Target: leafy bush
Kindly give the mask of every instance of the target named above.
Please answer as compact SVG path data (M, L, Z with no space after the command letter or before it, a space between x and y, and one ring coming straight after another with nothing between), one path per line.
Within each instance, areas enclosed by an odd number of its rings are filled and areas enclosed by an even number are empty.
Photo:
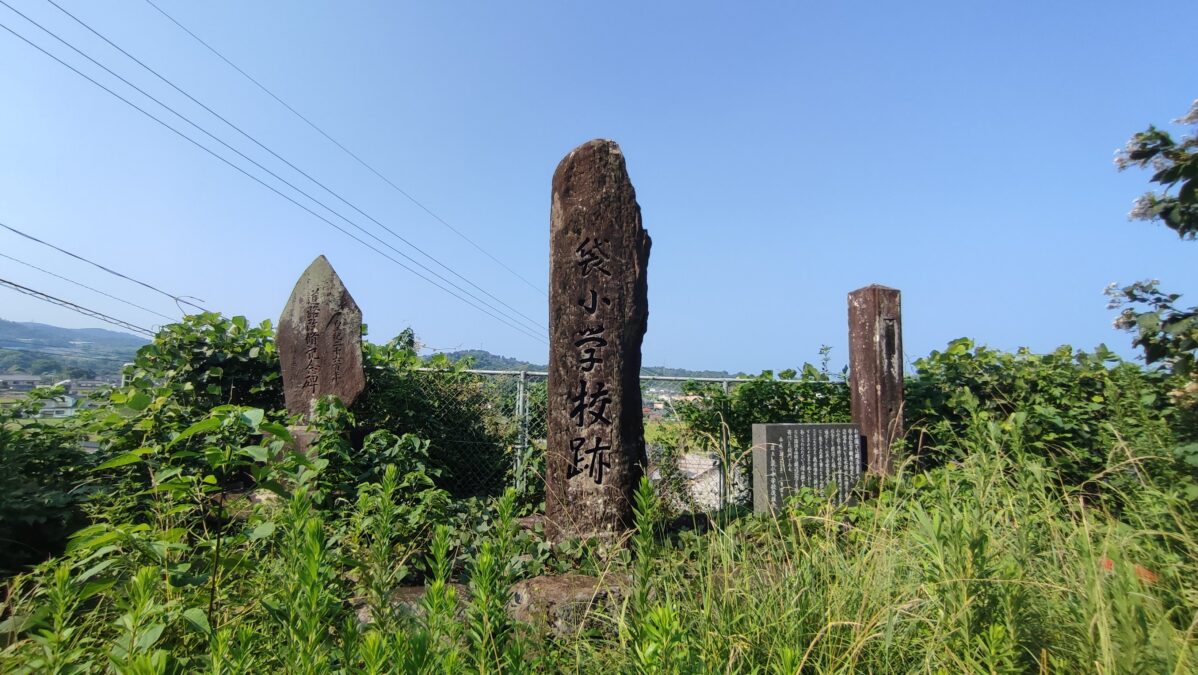
M222 404L247 406L268 410L280 410L283 406L281 378L273 330L268 320L252 328L243 316L228 318L209 312L185 317L181 322L163 326L150 344L139 349L132 365L125 371L125 377L136 390L161 396L169 392L178 406L206 411Z
M428 363L416 353L414 334L406 332L385 345L364 344L367 388L352 409L358 428L366 430L388 430L398 435L409 433L429 441L429 466L438 473L438 483L457 497L494 496L501 492L503 480L511 469L513 455L504 449L516 443L516 426L495 407L500 394L485 381L465 372L466 363L451 364L441 355ZM432 372L417 369L432 368Z
M1001 421L1016 413L1022 416L1028 450L1039 454L1073 486L1091 479L1106 463L1119 440L1150 446L1170 438L1168 423L1172 411L1163 374L1125 362L1101 345L1093 354L1063 346L1048 354L1034 354L1025 349L1010 353L979 346L967 338L952 341L944 352L936 351L914 363L917 375L905 383L905 412L909 448L922 462L934 464L950 457L976 419Z
M179 531L181 509L198 508L183 490L156 489L153 504L137 521L99 524L78 533L66 555L10 582L0 625L0 671L16 673L114 669L120 672L562 672L1074 672L1100 667L1105 673L1186 672L1198 647L1191 625L1198 596L1198 517L1170 486L1152 480L1152 460L1130 453L1141 478L1124 486L1126 507L1118 520L1066 484L1038 453L1023 414L1001 420L979 414L966 421L951 453L961 461L928 471L900 469L870 501L836 506L810 492L799 493L778 519L744 518L662 540L660 505L646 483L638 491L632 556L617 556L595 571L629 575L627 601L589 610L582 620L607 629L556 636L513 623L504 610L513 580L537 570L522 567L512 493L475 511L494 513L489 530L467 549L447 526L426 481L385 465L379 480L361 485L355 502L322 507L313 489L294 489L283 499L247 504L240 514ZM287 485L319 486L329 465L273 456L268 442L264 467ZM416 568L425 570L423 596L407 606L394 603L393 591ZM252 426L258 415L240 408L220 418Z
M757 376L740 380L726 391L718 383L688 382L683 386L683 394L699 398L676 403L676 414L699 439L705 439L709 447L720 447L722 438L735 449L746 450L752 446L752 424L757 423L784 423L789 422L822 423L847 422L851 420L848 389L842 382L834 381L826 370L806 363L800 371L785 370L778 373L776 379L773 371L766 370Z
M25 566L60 552L69 534L85 523L81 506L93 488L89 470L97 462L80 446L85 436L76 426L33 418L40 406L40 399L58 395L61 391L43 390L34 393L27 402L10 408L0 406L0 501L0 579Z

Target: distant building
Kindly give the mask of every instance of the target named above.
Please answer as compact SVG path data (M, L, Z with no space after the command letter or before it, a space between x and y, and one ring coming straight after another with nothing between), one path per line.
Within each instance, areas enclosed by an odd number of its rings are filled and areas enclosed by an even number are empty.
M72 396L60 396L53 399L44 401L38 415L44 418L54 418L69 417L75 415L77 399Z
M75 380L67 380L65 383L66 389L68 393L79 395L86 395L101 389L113 386L113 383L103 380L86 380L79 379Z
M24 374L7 374L5 375L0 375L0 390L21 391L30 391L38 386L40 382L39 376Z

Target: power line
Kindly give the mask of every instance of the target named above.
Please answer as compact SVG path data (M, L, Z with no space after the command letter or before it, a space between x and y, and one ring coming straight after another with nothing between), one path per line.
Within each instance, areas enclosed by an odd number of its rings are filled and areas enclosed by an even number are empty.
M2 253L0 253L1 257L44 273L80 287L130 306L155 315L170 321L175 321L174 317L168 316L156 311L131 302L84 284L32 264Z
M542 288L532 283L501 260L482 247L400 187L282 99L165 11L151 0L146 0L147 3L182 30L305 123L422 210L531 288L547 296L547 292Z
M162 290L150 284L133 278L79 255L66 250L27 233L16 229L0 221L1 227L27 239L43 245L75 259L84 262L110 274L144 287L171 299L178 305L188 305L202 312L209 311L202 307L185 299L191 296L178 296ZM0 26L12 32L7 26L0 24Z
M532 338L548 343L545 338L503 318L464 298L369 244L305 205L237 165L96 80L0 22L0 27L70 70L189 142L349 237L468 305L488 315L506 325ZM2 4L119 79L245 159L351 225L400 255L425 269L429 269L382 240L268 169L205 130L187 118L115 73L13 8L5 0L0 0ZM503 313L430 269L429 272L497 312Z
M53 0L46 0L53 6L125 56L259 147L352 209L445 270L526 320L530 326L538 330L546 330L538 322L462 275L360 208L314 177L259 141L253 136L199 100L151 67L103 35ZM143 90L137 87L54 34L49 33L54 37L168 110L182 118L180 114ZM288 182L193 123L190 119L183 118L197 128L284 183L302 193L297 187ZM309 195L303 194L347 222L351 221ZM416 260L407 258L432 274L438 274ZM48 33L46 29L22 14L24 18ZM465 293L470 293L455 284L455 288ZM452 284L449 280L437 275L440 279ZM471 294L476 300L483 301Z
M151 338L155 337L155 333L151 330L110 316L26 287L4 279L0 278L0 284L7 287L40 300L66 308L76 312Z

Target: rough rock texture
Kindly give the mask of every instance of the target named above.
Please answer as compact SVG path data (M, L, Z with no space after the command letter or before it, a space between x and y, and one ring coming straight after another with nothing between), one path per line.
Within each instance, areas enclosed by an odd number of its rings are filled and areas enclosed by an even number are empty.
M424 600L427 590L427 586L405 586L397 589L393 594L391 600L392 607L398 610L400 615L415 618L421 618L425 615ZM374 623L374 617L370 607L365 598L357 597L350 600L351 605L360 626L366 626ZM466 585L458 583L451 583L448 585L454 589L456 602L455 616L460 619L464 616L465 609L469 601L469 589Z
M515 620L561 636L573 635L582 630L601 628L603 623L595 620L596 613L607 613L626 598L632 581L625 575L610 575L596 577L574 574L544 576L520 581L512 586L512 597L508 607L510 616Z
M316 258L300 277L280 318L276 342L278 348L282 373L286 406L291 414L310 415L313 401L327 394L336 394L348 408L354 402L365 386L362 362L361 337L362 313L327 259L323 255Z
M903 361L901 315L901 296L898 290L878 285L871 285L848 294L849 334L849 357L852 419L858 426L865 441L868 471L887 475L892 472L890 445L904 434L902 407L903 399Z
M647 269L651 240L642 226L640 209L619 146L610 140L592 140L571 151L556 168L552 184L549 321L550 355L548 382L546 500L546 532L554 540L578 535L615 543L632 524L632 495L646 464L639 379L642 340L648 323Z

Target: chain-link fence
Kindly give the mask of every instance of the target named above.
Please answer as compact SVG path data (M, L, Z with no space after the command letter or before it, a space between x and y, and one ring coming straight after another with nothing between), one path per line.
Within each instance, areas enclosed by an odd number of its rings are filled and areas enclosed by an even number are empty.
M848 414L848 392L842 381L802 379L698 378L641 375L641 383L650 477L678 511L715 511L723 505L746 500L751 457L741 429L756 421L846 421ZM464 370L428 370L411 373L418 392L428 403L422 426L441 430L433 436L432 459L452 493L463 496L493 496L512 486L523 501L534 503L542 499L546 438L547 372L530 371ZM748 384L760 389L764 381L768 386L744 401L735 400L735 389Z

